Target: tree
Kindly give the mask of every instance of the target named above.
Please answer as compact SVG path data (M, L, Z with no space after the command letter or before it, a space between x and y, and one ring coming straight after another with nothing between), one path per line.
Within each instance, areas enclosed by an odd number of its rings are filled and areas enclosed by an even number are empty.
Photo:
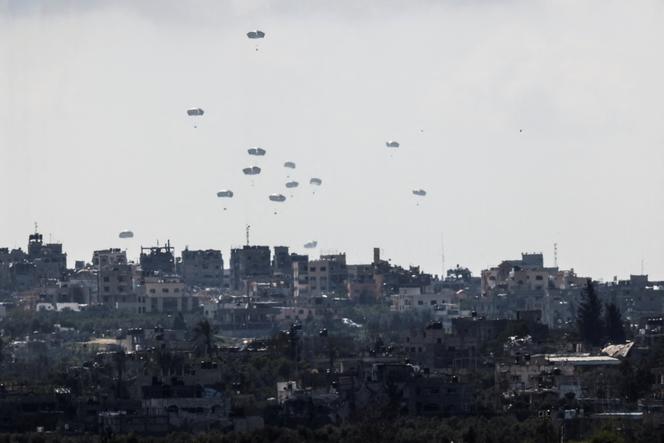
M194 339L196 342L196 349L199 354L204 354L206 357L210 355L212 348L212 339L213 333L212 328L208 320L203 320L196 324L194 331Z
M578 309L577 320L577 325L580 337L584 343L594 346L600 346L602 341L603 331L601 316L601 304L597 295L592 281L588 278L586 287L583 293L583 299Z
M605 333L608 340L612 343L625 343L626 336L619 308L615 304L611 303L606 305L604 319Z

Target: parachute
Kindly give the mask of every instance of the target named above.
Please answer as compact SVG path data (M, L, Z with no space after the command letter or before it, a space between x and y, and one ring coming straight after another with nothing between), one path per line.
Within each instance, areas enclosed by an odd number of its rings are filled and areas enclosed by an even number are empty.
M204 110L201 108L192 108L187 110L187 115L190 116L201 116L204 114Z
M286 197L284 195L280 194L272 194L270 195L269 196L269 200L275 202L284 202L286 201Z
M283 166L286 168L293 169L297 168L295 163L291 161L286 161Z
M247 150L249 155L258 156L263 156L266 154L266 150L262 148L258 147L254 147Z
M217 193L217 197L224 198L231 198L235 195L234 194L231 190L222 190L218 192Z
M285 184L286 188L295 188L299 186L299 183L296 181L290 181Z
M260 174L261 170L261 168L257 166L251 166L253 167L248 167L243 169L243 173L246 175L256 175Z
M425 190L421 189L415 189L417 190L413 190L412 193L417 196L421 196L422 197L427 195L427 193Z
M322 180L319 178L311 178L309 183L312 185L318 186L322 185Z
M391 148L399 148L400 145L399 142L395 141L388 141L384 144L386 144L386 147Z
M124 230L119 233L119 238L124 239L129 239L134 237L134 235L132 231L130 230Z
M306 243L305 242L304 247L306 249L313 249L317 247L317 241L311 241Z
M251 31L246 34L249 39L261 39L265 37L265 33L263 31L259 30L254 30L256 31Z

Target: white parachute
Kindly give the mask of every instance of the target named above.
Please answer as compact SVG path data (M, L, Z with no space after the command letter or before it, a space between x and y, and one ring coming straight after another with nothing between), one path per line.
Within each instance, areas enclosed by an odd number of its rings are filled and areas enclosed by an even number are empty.
M427 195L427 192L423 189L415 189L417 190L413 190L412 193L417 196L423 197Z
M286 201L286 197L284 195L280 194L272 194L270 195L269 196L269 200L275 202L284 202Z
M254 30L256 31L250 31L246 34L249 39L261 39L265 37L265 33L263 31L259 30Z
M248 154L254 156L263 156L266 154L266 150L262 148L258 147L254 147L249 149L248 150Z
M130 230L124 230L119 233L119 238L122 239L129 239L134 237L134 233Z
M249 167L243 168L243 173L246 175L257 175L261 173L261 168L257 166L253 166Z
M232 198L234 195L233 191L229 190L221 190L217 192L217 197L222 198Z
M295 188L299 186L299 182L295 181L290 181L285 184L286 188Z
M290 169L294 169L296 168L296 164L295 163L291 161L286 161L283 166L286 168Z
M396 141L390 140L385 143L386 147L391 148L398 148L400 147L400 143Z

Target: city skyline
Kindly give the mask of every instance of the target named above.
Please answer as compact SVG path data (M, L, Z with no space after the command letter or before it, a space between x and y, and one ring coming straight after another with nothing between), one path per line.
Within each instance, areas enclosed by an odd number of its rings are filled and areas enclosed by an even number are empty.
M658 22L664 13L656 1L635 10L617 3L504 3L502 8L487 3L419 2L406 7L398 2L329 5L291 1L272 8L265 2L235 4L202 2L186 7L173 3L37 2L9 2L0 12L8 68L0 73L2 156L0 196L7 206L0 220L0 244L18 247L35 220L67 248L72 259L89 259L90 250L122 245L115 240L122 229L134 229L137 243L152 244L158 239L196 248L225 248L244 243L244 225L252 224L254 243L300 245L316 239L321 247L345 251L352 262L362 262L376 244L398 264L418 264L433 274L441 268L440 236L444 234L446 262L479 269L523 251L542 251L551 263L554 242L559 244L559 264L605 279L644 271L656 279L664 277L663 203L654 197L664 184L660 101L664 98L662 61L652 56L664 42ZM283 161L297 162L296 179L323 178L323 185L315 197L302 188L274 214L266 195L286 191ZM252 185L240 171L253 162L245 152L255 145L268 150L260 162L264 172ZM226 212L215 194L221 189L233 189L236 197ZM196 129L184 111L192 106L206 109ZM246 31L260 27L268 36L258 44L245 38ZM399 140L401 147L393 152L384 147L387 140ZM412 189L428 190L418 207Z

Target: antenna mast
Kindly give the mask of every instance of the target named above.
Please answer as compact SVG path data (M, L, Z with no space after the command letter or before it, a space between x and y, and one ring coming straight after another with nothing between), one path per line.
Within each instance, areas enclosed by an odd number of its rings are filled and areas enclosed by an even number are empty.
M556 243L554 243L554 267L558 268L558 244Z
M246 225L246 245L249 246L250 244L250 225Z
M441 234L441 265L442 267L441 280L445 280L445 271L446 273L445 266L445 256L444 241L444 237L442 233Z

